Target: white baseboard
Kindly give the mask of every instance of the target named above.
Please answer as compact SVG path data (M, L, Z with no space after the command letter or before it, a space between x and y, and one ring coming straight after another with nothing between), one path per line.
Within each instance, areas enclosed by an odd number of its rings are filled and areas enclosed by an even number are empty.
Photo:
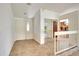
M10 55L12 48L16 40L15 39L11 45L10 50L8 56Z

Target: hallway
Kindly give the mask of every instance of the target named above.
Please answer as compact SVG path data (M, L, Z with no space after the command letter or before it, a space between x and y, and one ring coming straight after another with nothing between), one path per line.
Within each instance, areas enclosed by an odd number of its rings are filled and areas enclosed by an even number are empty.
M53 50L54 52L53 47L53 40L52 39L47 42L46 44L42 45L39 44L35 41L31 39L32 40L19 40L15 42L11 52L10 55L11 56L52 56L53 54Z

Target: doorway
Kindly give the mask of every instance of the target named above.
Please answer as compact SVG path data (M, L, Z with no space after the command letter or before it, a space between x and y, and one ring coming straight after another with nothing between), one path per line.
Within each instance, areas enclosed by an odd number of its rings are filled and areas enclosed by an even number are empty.
M51 40L52 38L52 19L45 19L45 28L44 26L45 32L45 41L47 42Z
M55 36L55 32L57 32L57 21L53 21L53 26L52 24L53 28L53 39ZM57 37L57 36L56 35L56 37Z

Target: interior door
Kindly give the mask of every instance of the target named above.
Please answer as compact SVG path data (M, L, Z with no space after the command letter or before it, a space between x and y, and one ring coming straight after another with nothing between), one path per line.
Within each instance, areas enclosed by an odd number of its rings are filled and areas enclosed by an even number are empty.
M57 30L57 21L53 21L53 39L55 35L55 33Z
M26 33L25 36L26 34L26 39L33 39L33 24L32 20L28 20L27 22L26 20Z

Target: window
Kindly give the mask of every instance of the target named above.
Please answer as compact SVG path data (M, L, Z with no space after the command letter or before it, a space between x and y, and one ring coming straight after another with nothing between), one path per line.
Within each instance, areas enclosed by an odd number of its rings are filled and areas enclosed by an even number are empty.
M27 23L27 28L26 28L28 32L30 29L30 25L28 21Z

